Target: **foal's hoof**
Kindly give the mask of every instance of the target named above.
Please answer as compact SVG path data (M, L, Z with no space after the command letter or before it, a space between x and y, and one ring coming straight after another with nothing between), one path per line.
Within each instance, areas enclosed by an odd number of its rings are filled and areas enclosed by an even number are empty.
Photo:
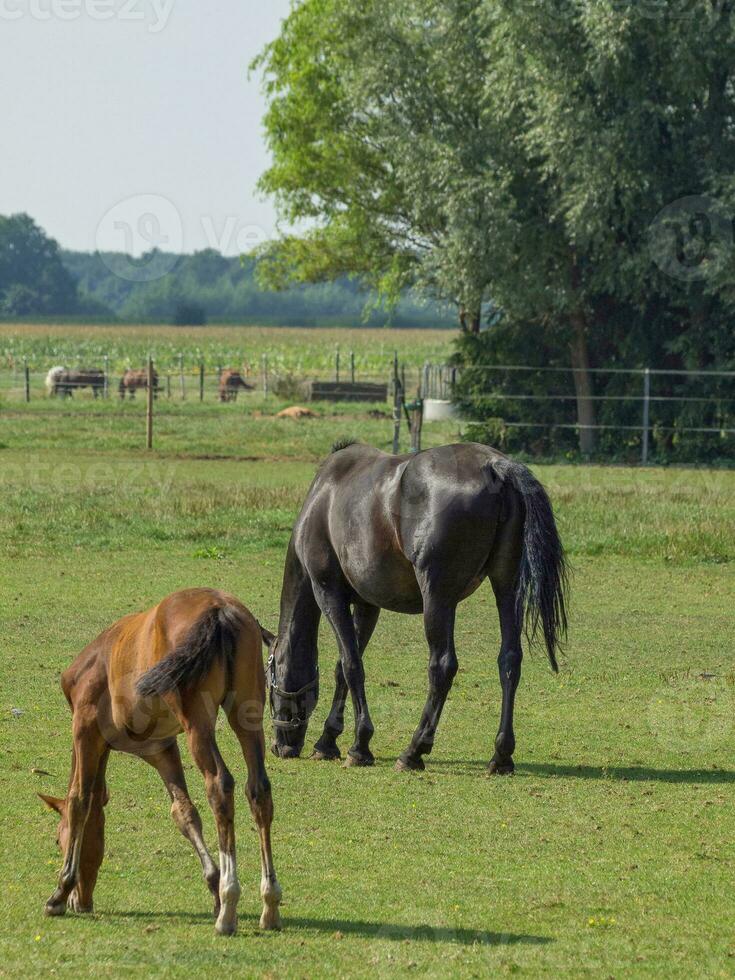
M412 771L421 772L425 771L426 766L423 760L420 756L414 757L404 756L398 758L394 767L397 772L410 772Z
M347 756L342 766L346 768L353 767L369 767L374 765L374 757L370 754L362 754L358 756L348 752Z
M276 907L267 907L263 909L259 924L260 929L264 931L282 931L283 925L277 905Z
M512 759L501 760L494 757L487 766L487 775L511 775L514 773L515 769L514 763Z
M236 916L224 920L220 917L215 924L215 930L218 935L225 936L231 936L235 934L237 930L237 920Z
M83 906L75 889L71 894L68 901L68 909L77 914L91 914L93 911L93 905Z
M44 911L47 916L55 917L59 917L64 915L66 911L66 902L56 903L50 901L44 906Z

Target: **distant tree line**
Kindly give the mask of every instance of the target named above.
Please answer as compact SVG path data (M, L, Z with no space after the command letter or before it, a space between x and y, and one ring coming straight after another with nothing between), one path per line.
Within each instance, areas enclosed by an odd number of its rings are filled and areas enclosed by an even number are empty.
M296 284L277 292L259 284L256 258L228 258L211 249L188 255L174 255L155 251L136 259L122 253L87 253L62 250L28 215L0 216L0 318L13 320L52 317L202 325L209 322L301 326L451 326L448 310L406 291L388 312L379 306L376 293L358 279L344 276L330 282L315 284Z

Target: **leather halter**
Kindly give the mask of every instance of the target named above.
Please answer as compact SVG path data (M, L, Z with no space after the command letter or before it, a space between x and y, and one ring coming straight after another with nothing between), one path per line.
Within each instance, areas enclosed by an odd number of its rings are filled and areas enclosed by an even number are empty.
M266 675L269 692L269 706L270 714L274 727L285 730L295 730L306 726L308 722L308 717L296 717L289 720L283 720L275 718L274 694L285 700L294 701L317 687L319 682L319 670L317 665L315 678L295 692L288 692L280 688L276 683L275 660L275 655L271 653L267 662Z

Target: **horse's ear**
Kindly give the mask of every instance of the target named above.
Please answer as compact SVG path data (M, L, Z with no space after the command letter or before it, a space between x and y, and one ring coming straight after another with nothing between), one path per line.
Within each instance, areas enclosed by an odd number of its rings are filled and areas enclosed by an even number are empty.
M258 624L260 628L262 639L266 647L270 649L275 641L276 637L275 635L264 627L262 625Z
M66 800L49 796L39 793L37 794L39 798L44 802L49 809L53 810L63 817L66 807Z

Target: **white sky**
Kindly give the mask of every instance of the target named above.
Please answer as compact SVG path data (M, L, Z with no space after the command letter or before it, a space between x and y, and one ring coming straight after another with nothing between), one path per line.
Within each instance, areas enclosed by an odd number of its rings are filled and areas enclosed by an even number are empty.
M266 42L276 36L291 0L0 0L0 215L25 211L66 248L144 251L153 244L186 252L210 246L235 255L276 231L272 203L257 199L253 185L268 163L260 126L264 107L257 77L248 82L247 64Z

